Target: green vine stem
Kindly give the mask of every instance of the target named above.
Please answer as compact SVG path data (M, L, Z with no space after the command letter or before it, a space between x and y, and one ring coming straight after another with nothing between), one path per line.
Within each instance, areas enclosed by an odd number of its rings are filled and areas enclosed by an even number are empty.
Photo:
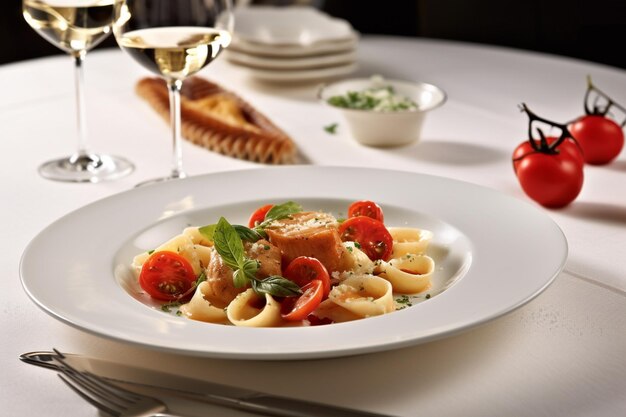
M611 108L614 107L620 110L625 116L620 125L623 129L626 125L626 108L613 100L609 95L605 93L594 85L589 74L587 77L587 88L584 99L584 110L587 115L597 115L606 116ZM597 105L599 96L603 98L608 102L603 110ZM592 93L596 94L595 100L593 100L593 108L590 108L591 97Z
M565 124L560 124L541 117L531 111L525 103L521 103L520 106L520 110L526 113L529 117L528 130L528 139L531 146L535 151L547 154L559 154L557 148L565 139L569 138L574 139L572 135ZM542 129L538 127L534 128L539 137L539 144L533 137L533 122L542 123L556 128L561 131L559 138L551 144L549 144L545 135Z

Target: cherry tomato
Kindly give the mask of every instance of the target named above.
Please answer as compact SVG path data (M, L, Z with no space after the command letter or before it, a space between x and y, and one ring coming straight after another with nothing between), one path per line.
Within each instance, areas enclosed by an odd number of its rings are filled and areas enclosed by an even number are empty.
M282 318L288 321L301 321L307 318L318 306L321 302L323 297L324 288L321 280L314 280L302 287L303 294L296 298L286 298L281 305L281 312Z
M268 204L263 206L262 206L255 210L249 219L248 224L248 228L253 228L259 224L259 223L263 222L267 213L273 206L272 204Z
M291 261L285 270L283 276L288 279L303 287L310 282L316 279L322 281L323 287L323 295L325 299L330 291L330 277L325 267L318 259L304 256L300 256Z
M391 254L393 245L393 238L383 223L366 216L358 216L347 219L339 227L339 231L342 241L356 241L360 246L362 251L372 260L387 260Z
M622 128L612 120L601 115L587 115L580 118L569 126L569 130L573 136L578 142L582 148L585 161L590 164L599 165L607 164L618 156L622 149L624 144L624 134Z
M516 163L516 173L523 190L529 197L545 207L554 208L564 207L575 199L581 191L584 177L582 165L566 152L553 154L538 152L530 152L519 158Z
M585 161L579 144L571 138L566 138L558 147L558 153L564 153L570 157L574 161L583 166ZM516 173L520 158L533 152L534 150L531 144L527 141L525 141L516 148L513 154L513 159L514 169ZM548 144L554 143L559 138L552 136L546 137ZM539 145L539 141L535 140L535 144Z
M351 204L348 209L348 218L352 217L363 216L369 217L384 223L384 215L382 210L380 206L374 202L366 200L361 200L363 201L358 201Z
M143 265L139 277L139 283L143 290L147 292L151 297L161 300L169 301L178 300L187 295L192 287L196 279L192 266L185 258L175 252L165 251L159 251L152 254Z

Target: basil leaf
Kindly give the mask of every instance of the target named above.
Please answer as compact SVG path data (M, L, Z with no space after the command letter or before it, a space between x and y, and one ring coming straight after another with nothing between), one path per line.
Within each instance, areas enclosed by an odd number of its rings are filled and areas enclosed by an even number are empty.
M292 297L300 295L302 293L299 286L295 283L280 276L274 275L261 280L256 280L252 281L252 289L258 294L269 294L273 296L286 297Z
M245 226L241 225L232 225L235 230L242 240L251 242L253 243L263 238L263 236L258 232ZM217 224L212 224L206 226L200 227L198 230L207 240L214 241L214 235Z
M214 240L214 234L217 224L212 224L210 225L204 226L199 228L198 230L207 240L212 241Z
M255 242L263 238L263 236L258 232L245 226L241 225L233 225L233 227L236 231L242 240L254 243Z
M240 271L241 269L248 280L256 280L256 273L260 266L258 261L250 259L246 259L240 267Z
M241 288L246 286L249 280L246 276L245 272L241 269L235 269L233 273L233 283L236 288Z
M241 239L233 227L224 217L221 217L216 226L213 237L214 245L215 248L224 261L227 266L234 270L239 268L244 262L244 249Z
M293 214L303 211L303 209L301 205L291 201L277 205L274 205L267 213L264 220L258 227L262 228L268 225L273 221L282 219L287 217Z

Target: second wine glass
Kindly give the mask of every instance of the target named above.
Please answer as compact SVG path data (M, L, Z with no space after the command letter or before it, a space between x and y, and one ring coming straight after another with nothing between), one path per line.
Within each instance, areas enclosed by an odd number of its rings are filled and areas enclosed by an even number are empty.
M213 61L230 43L234 21L231 0L125 0L117 7L114 33L120 47L145 68L163 78L168 88L170 105L170 120L172 131L172 166L170 176L149 181L150 182L181 178L186 176L182 163L180 93L184 80L199 71Z

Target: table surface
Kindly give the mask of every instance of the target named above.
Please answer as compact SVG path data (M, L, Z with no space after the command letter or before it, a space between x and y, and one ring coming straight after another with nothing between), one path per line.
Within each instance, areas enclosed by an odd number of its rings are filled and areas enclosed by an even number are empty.
M36 174L39 163L72 151L75 145L73 112L74 100L71 61L66 57L47 58L0 67L4 88L0 96L2 217L1 262L5 285L0 293L3 339L0 345L0 361L5 372L0 393L0 407L6 415L95 415L94 409L64 387L52 373L21 364L17 356L27 351L57 349L253 389L401 416L431 415L452 416L611 416L626 415L626 255L626 151L609 166L585 166L585 184L579 198L565 210L544 210L562 228L569 242L569 256L565 269L544 293L515 312L460 335L400 350L335 359L281 362L222 360L180 356L132 346L86 334L48 316L31 302L21 287L18 270L20 255L30 240L44 227L66 213L104 197L132 188L136 183L165 174L169 168L168 128L134 92L134 84L147 73L118 50L104 50L89 54L85 63L90 143L94 149L124 156L136 163L136 172L120 180L96 184L70 184L47 181ZM291 135L310 164L387 168L445 176L480 184L527 201L512 172L510 158L513 148L526 137L527 118L517 108L524 101L538 113L557 121L568 121L581 114L587 75L619 102L626 103L626 71L570 59L493 47L420 39L364 36L359 45L359 75L382 74L388 78L426 81L442 87L449 94L446 105L428 115L421 143L397 149L363 148L352 139L335 112L315 101L315 85L283 86L258 83L225 59L218 60L201 74L240 94ZM190 175L259 167L255 164L218 155L184 142L185 167ZM322 127L340 121L337 135L327 134ZM245 415L219 409L219 415ZM302 383L292 383L295 375Z

